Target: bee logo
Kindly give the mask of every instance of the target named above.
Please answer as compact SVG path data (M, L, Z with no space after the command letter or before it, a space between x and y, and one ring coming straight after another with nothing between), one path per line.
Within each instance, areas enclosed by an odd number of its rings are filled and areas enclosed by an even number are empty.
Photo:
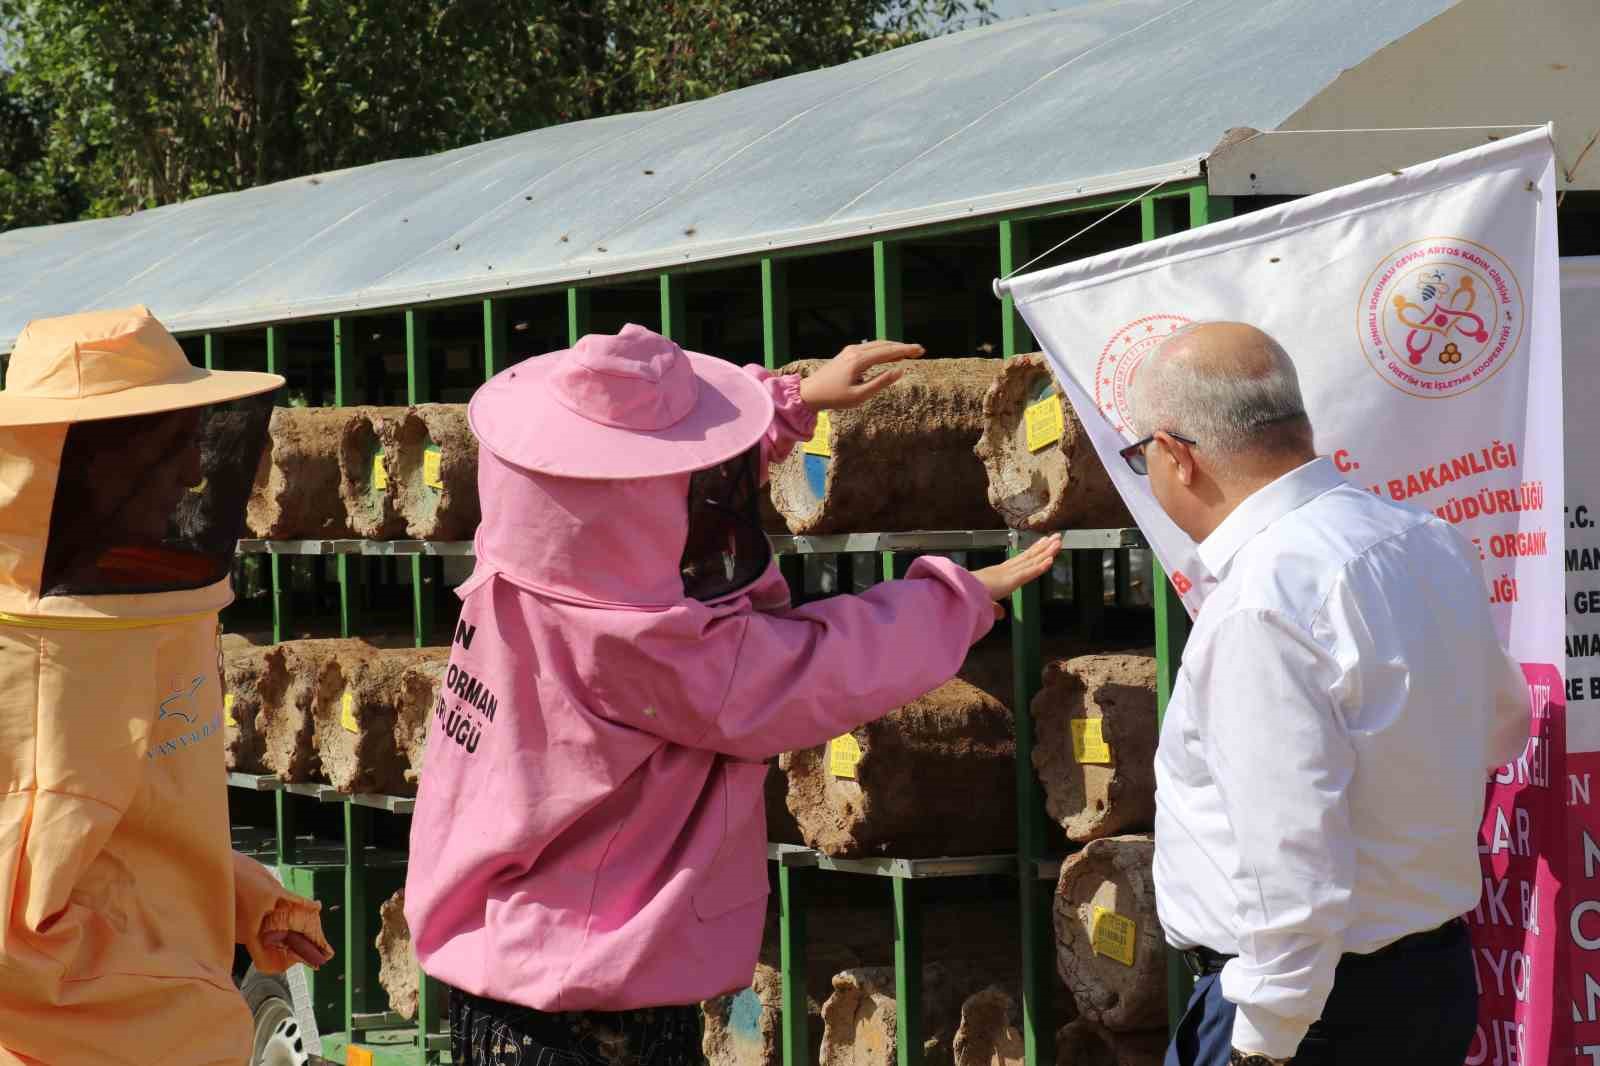
M171 717L180 718L191 724L196 723L199 717L195 705L195 698L204 682L204 676L196 676L187 689L180 691L166 698L159 706L158 721Z

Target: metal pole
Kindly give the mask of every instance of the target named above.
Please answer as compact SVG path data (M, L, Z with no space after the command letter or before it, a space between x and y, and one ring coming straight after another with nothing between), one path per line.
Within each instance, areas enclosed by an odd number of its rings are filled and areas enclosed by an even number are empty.
M493 297L485 297L482 301L484 340L483 348L485 381L505 367L508 347L508 316L505 300Z
M357 324L355 319L339 317L332 320L334 375L334 398L336 407L348 406L355 397L355 373L358 357ZM336 575L340 592L340 634L348 639L359 629L362 601L362 583L364 564L363 558L340 555L335 559Z
M568 336L569 346L574 346L590 330L591 310L591 293L589 289L576 287L568 287L567 294Z
M874 292L874 305L877 339L904 340L903 296L902 289L903 275L900 244L890 241L881 240L873 242Z
M686 284L683 278L674 278L671 274L663 273L659 279L662 327L661 334L681 345L688 345L687 318L685 295Z
M1002 297L1002 355L1008 357L1035 350L1037 345L1026 323L1016 308L1014 296L1008 291ZM1031 257L1026 224L1021 221L1003 220L999 224L1000 256L1000 277L1006 276Z
M787 267L783 261L765 257L761 262L763 330L763 350L764 364L768 370L774 370L790 361L790 310Z
M431 396L431 359L426 312L409 307L405 313L407 388L408 403L415 405L426 401ZM413 554L410 559L412 581L414 640L416 647L426 647L431 638L435 621L435 606L434 599L441 560Z
M782 1061L785 1066L803 1066L807 1058L809 1046L805 951L806 932L806 916L800 880L801 871L780 863L778 867L780 959L782 986Z
M922 1066L922 915L917 883L911 879L897 876L892 878L895 925L896 1034L897 1066Z

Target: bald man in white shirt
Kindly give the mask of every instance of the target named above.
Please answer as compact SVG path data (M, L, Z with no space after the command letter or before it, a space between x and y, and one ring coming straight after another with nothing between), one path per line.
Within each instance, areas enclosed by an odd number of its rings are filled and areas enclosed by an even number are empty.
M1476 1028L1476 990L1464 915L1477 905L1482 885L1476 846L1488 772L1520 754L1529 732L1529 700L1521 671L1498 643L1476 554L1443 520L1347 485L1329 461L1317 458L1293 363L1274 339L1247 324L1196 324L1174 335L1142 365L1132 387L1133 421L1147 437L1122 452L1218 579L1195 623L1166 715L1157 756L1156 887L1162 926L1199 981L1167 1056L1167 1066L1386 1064L1461 1066Z

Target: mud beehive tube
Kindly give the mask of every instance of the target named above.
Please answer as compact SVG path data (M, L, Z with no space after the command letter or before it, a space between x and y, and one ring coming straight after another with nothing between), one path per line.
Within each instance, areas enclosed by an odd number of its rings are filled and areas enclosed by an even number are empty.
M808 846L835 857L891 856L909 858L1013 851L1016 840L1014 740L1012 714L1001 696L1009 698L1009 684L1002 687L995 680L1009 677L1008 650L1000 646L975 649L960 677L822 747L788 753L779 760L789 780L788 805Z
M367 407L352 409L352 416L342 431L339 452L339 492L345 508L349 525L356 538L389 540L403 537L405 522L397 507L396 481L388 474L388 461L382 443L386 424L403 419L407 409L402 407Z
M1070 403L1059 392L1048 363L1041 353L1009 359L983 400L983 432L975 450L986 471L988 500L1010 528L1040 532L1064 529L1119 528L1133 525L1129 514Z
M275 407L269 426L268 440L247 506L246 525L251 536L266 539L341 539L353 536L340 491L339 452L347 424L356 416L354 408L303 408Z
M1035 738L1033 765L1045 792L1048 814L1063 826L1069 840L1081 843L1102 837L1153 828L1155 812L1154 754L1158 735L1156 700L1156 664L1153 651L1127 654L1091 655L1048 663L1042 687L1032 704Z
M448 665L447 659L421 661L408 666L400 678L396 703L395 734L396 747L403 754L406 765L404 776L408 784L415 786L422 770L425 745L430 721L438 702L440 687Z
M264 726L260 688L262 674L271 647L244 646L224 650L224 708L225 766L230 771L249 774L266 774Z
M466 404L424 404L410 408L403 417L382 422L379 429L396 507L404 523L406 536L412 539L450 541L471 539L480 520L477 479L479 446L468 424Z
M405 894L403 888L385 901L380 908L380 929L375 942L380 962L378 979L388 998L391 1010L408 1020L416 1017L419 998L419 969L404 911Z
M1081 1016L1119 1033L1152 1029L1166 1024L1166 948L1156 909L1152 867L1154 844L1149 834L1096 839L1064 863L1053 904L1058 971L1072 993Z
M789 457L772 468L772 500L793 533L816 535L848 532L999 528L1002 521L987 501L987 477L973 450L983 431L983 398L1001 370L1001 360L985 358L924 359L902 363L904 378L856 410L831 411L811 444L796 447ZM826 360L803 360L781 371L806 376L825 364ZM868 379L883 371L879 368L866 374Z
M416 785L407 779L408 758L397 742L397 722L402 693L402 677L409 668L423 663L441 663L448 659L449 648L376 650L362 657L334 658L318 696L315 713L316 746L322 770L331 785L343 792L412 795Z
M361 640L305 640L281 643L271 648L265 657L258 686L262 703L261 718L264 722L264 761L268 770L287 783L305 783L321 778L321 766L316 747L316 709L330 683L330 668L337 657L345 670L357 659L372 654L373 646Z

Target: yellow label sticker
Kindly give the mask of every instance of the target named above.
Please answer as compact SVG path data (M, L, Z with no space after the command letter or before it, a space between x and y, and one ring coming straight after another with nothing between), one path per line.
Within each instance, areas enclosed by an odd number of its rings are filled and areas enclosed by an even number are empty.
M424 450L423 459L423 478L425 486L438 490L443 490L444 486L442 479L441 454L437 448L431 446Z
M1060 440L1064 433L1064 413L1060 395L1054 393L1030 405L1025 409L1026 443L1030 452L1036 452Z
M340 724L345 730L351 733L359 733L359 727L354 714L355 706L355 701L353 693L347 690L343 694L341 701Z
M237 728L238 724L233 713L233 709L235 702L235 695L232 693L227 693L224 699L224 710L225 724L229 727Z
M1102 907L1094 906L1092 915L1090 932L1092 948L1095 954L1102 955L1129 967L1134 966L1137 925L1133 920Z
M859 743L852 734L847 733L833 739L829 744L829 773L836 778L856 779L856 769L862 758L862 752Z
M803 447L803 453L825 457L831 457L831 419L828 411L822 411L817 414L815 430L813 436Z
M1070 723L1074 760L1081 764L1109 764L1111 760L1111 751L1103 736L1103 719L1099 718L1072 719Z
M346 1066L374 1066L376 1060L372 1050L352 1044L346 1047Z
M388 490L388 478L386 468L382 454L376 454L373 458L371 481L372 489L376 491Z

